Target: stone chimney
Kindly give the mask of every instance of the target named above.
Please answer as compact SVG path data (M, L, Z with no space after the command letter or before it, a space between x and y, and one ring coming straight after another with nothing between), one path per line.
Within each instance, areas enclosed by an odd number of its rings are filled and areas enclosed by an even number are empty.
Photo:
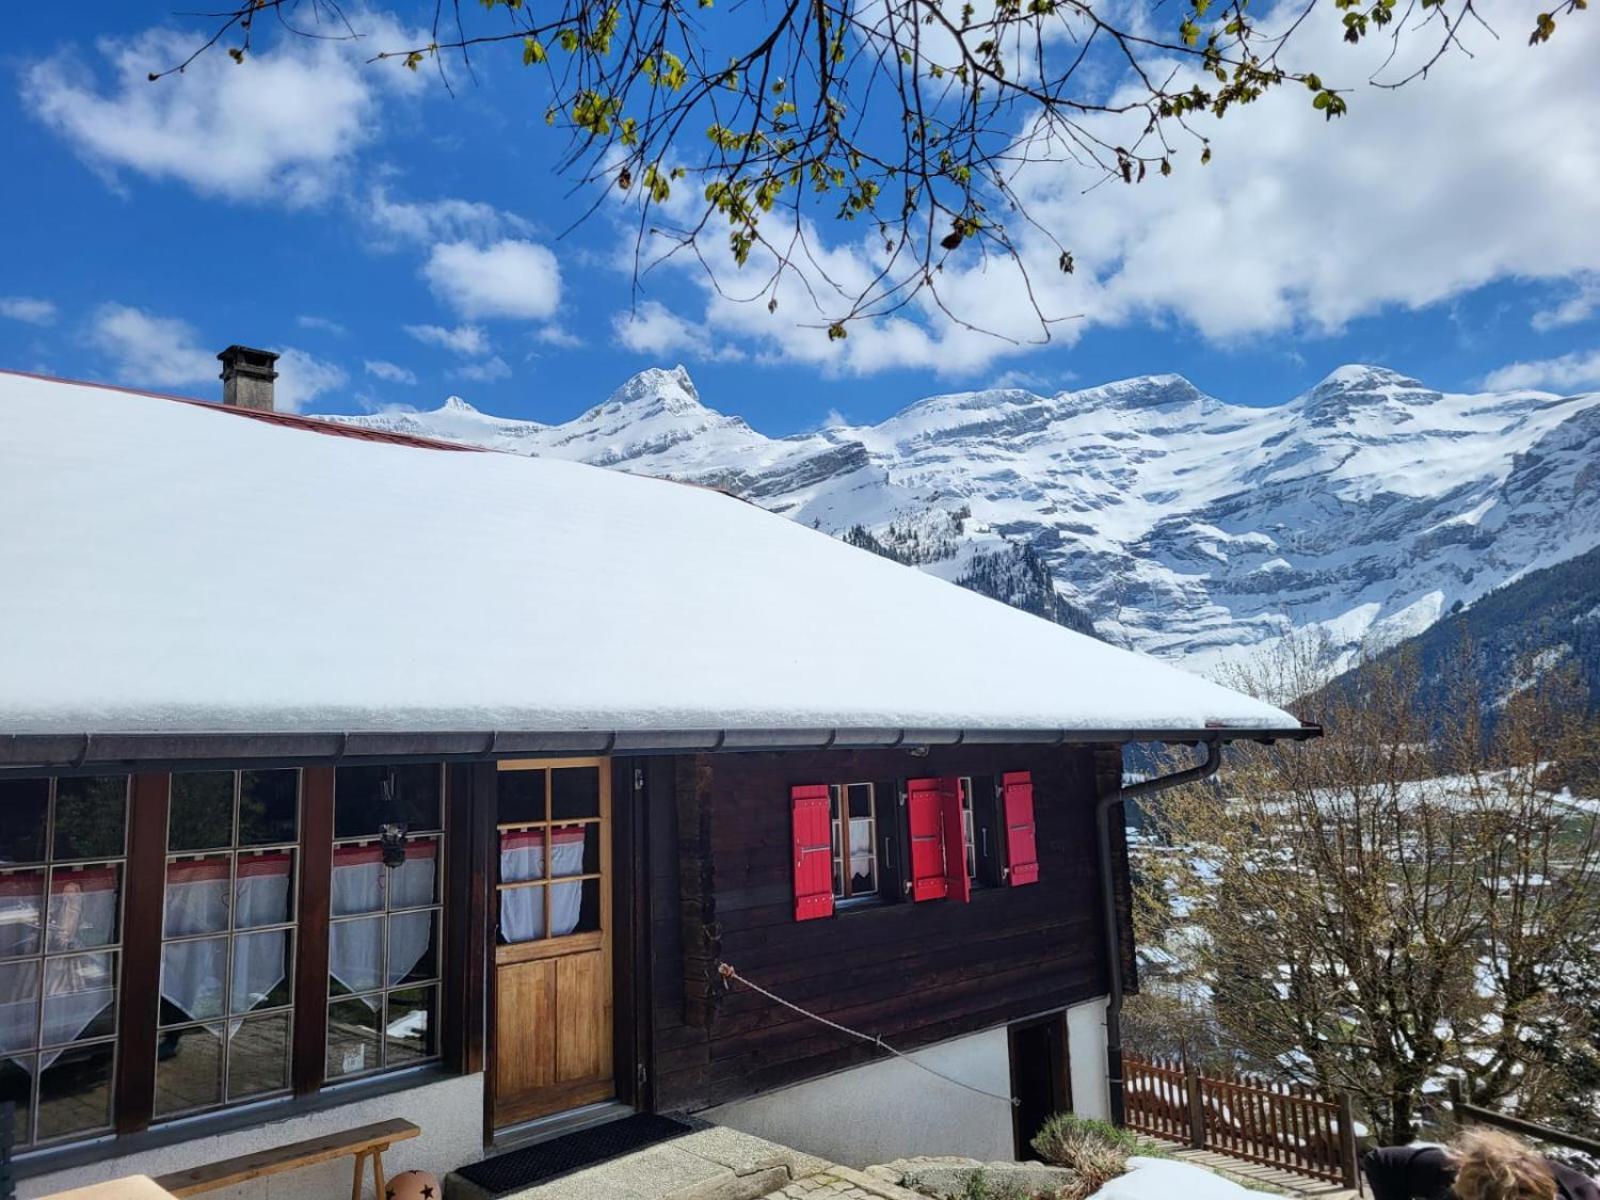
M269 412L274 410L274 382L279 375L273 366L280 355L274 352L233 344L217 355L223 366L220 378L223 382L223 405Z

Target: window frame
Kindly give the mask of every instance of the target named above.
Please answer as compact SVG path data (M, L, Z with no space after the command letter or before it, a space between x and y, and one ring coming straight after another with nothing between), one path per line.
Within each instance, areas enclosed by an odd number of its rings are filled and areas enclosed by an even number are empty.
M1000 772L989 774L978 773L958 776L962 790L964 835L973 839L966 848L969 881L974 890L1000 887L1004 881L1005 853L999 779Z
M835 911L883 902L886 875L882 859L884 825L879 811L878 784L868 779L828 784L830 804L830 862ZM867 839L872 881L870 888L856 892L849 864L855 850L850 827L852 822L861 819L870 821L870 833ZM867 787L871 814L866 818L854 818L849 807L851 789Z
M296 990L301 942L302 897L305 889L304 849L305 777L300 767L175 771L168 774L162 885L163 900L160 936L161 972L164 977L167 946L227 938L222 1009L216 1016L161 1024L159 1013L165 990L157 999L156 1035L159 1046L167 1036L220 1025L220 1098L216 1103L158 1111L160 1059L159 1049L152 1079L152 1124L185 1119L196 1115L256 1103L293 1093L297 1019ZM225 855L229 858L226 928L193 934L167 935L165 893L173 865L186 861L200 862ZM171 850L173 789L180 775L231 774L231 835L229 845L190 850ZM289 949L284 982L289 997L284 1004L237 1013L232 1010L236 942L240 936L283 931L289 935ZM232 1041L249 1019L280 1015L287 1016L283 1086L235 1098L229 1095ZM276 770L292 771L294 778L294 840L241 845L243 775ZM292 871L288 921L241 927L237 923L240 856L288 852Z
M975 810L974 777L970 775L957 776L962 816L962 833L964 867L969 883L980 884L979 832Z
M438 828L405 832L405 845L424 838L434 843L434 887L430 904L392 906L392 875L382 876L383 908L371 911L338 915L332 911L332 870L337 870L339 849L381 845L380 837L368 834L339 837L337 833L338 770L336 766L330 802L332 863L328 884L327 937L329 954L323 977L322 1027L324 1060L320 1067L321 1086L338 1086L349 1082L425 1066L443 1060L444 1052L441 1015L447 986L446 863L446 835L448 823L448 768L444 762L364 764L375 767L388 766L391 771L408 766L430 766L438 770ZM357 1071L331 1073L328 1050L334 1005L377 998L377 1065ZM381 921L378 987L334 993L331 952L335 925L374 920ZM389 1012L392 993L432 988L433 1053L396 1065L389 1064ZM433 974L424 979L389 983L391 917L432 913Z
M472 954L451 951L458 929L475 929L468 885L483 875L473 847L483 803L471 769L432 758L337 764L394 767L421 765L440 771L438 818L435 903L394 912L433 909L436 973L428 978L385 987L383 992L432 987L433 1054L356 1074L331 1077L327 1072L328 956L331 912L336 764L300 764L269 760L191 763L149 771L116 772L97 765L17 777L19 781L45 781L46 862L5 865L5 874L52 869L56 792L68 779L113 777L123 782L123 831L120 855L61 860L77 864L117 863L121 871L116 942L70 954L116 953L116 995L110 1007L111 1031L75 1044L108 1044L109 1124L43 1141L19 1139L14 1157L20 1177L184 1141L207 1133L257 1125L261 1120L322 1107L335 1097L356 1099L416 1085L417 1080L475 1072L470 1001ZM162 1024L159 998L163 946L190 936L165 937L167 862L219 854L221 849L168 851L173 776L184 773L229 772L235 777L230 889L237 889L237 857L290 843L238 847L240 771L296 770L298 836L295 842L293 949L288 959L289 1004L251 1013ZM288 1011L288 1087L209 1105L155 1113L158 1042L166 1030L231 1022ZM249 929L236 928L235 891L229 890L229 931L192 937L220 937L287 927L281 923ZM38 1128L38 1073L34 1071L27 1137ZM48 924L49 874L44 875L41 944ZM37 1060L40 1047L20 1049L11 1057ZM38 960L40 955L18 955L6 961Z
M131 860L133 776L127 773L97 771L39 777L46 780L42 857L34 862L8 864L0 878L34 872L40 874L38 941L34 953L6 956L5 965L36 963L32 1044L6 1053L4 1058L30 1060L29 1080L28 1128L17 1152L33 1153L104 1137L116 1129L118 1120L118 1080L123 1058L124 1003ZM48 1068L39 1062L48 1053L54 1052L52 1066L71 1050L109 1044L112 1053L107 1078L106 1120L103 1124L44 1139L39 1138L42 1078ZM85 1038L80 1036L57 1042L45 1042L45 1013L50 962L111 955L111 1031ZM64 779L121 779L123 783L123 822L120 852L107 856L57 857L56 830L59 785ZM51 910L58 870L108 868L116 872L116 898L114 936L104 944L51 951ZM98 1010L84 1028L100 1017Z
M497 764L496 789L510 777L536 774L542 777L542 816L495 822L493 946L496 964L524 959L553 956L601 946L610 935L610 914L606 897L610 882L608 842L612 835L609 784L604 763L577 759L529 760L539 765L509 765L518 759ZM555 811L555 774L558 770L596 770L596 812L591 816L556 816ZM576 928L564 934L552 933L555 887L569 885L584 889L591 883L595 889L597 910L593 929ZM541 909L540 936L520 941L503 940L503 906L506 893L536 889ZM541 875L508 881L503 878L503 860L507 836L537 834L541 850ZM569 874L556 874L553 851L556 833L563 829L584 829L585 869ZM591 829L596 840L596 869L588 870L588 839ZM498 789L495 800L496 816L503 815ZM580 913L586 890L580 893Z
M827 783L830 803L830 871L835 913L890 904L909 903L912 886L910 876L909 775L890 780L857 780ZM1004 890L1006 862L1000 780L1004 771L946 774L957 781L961 791L967 876L972 893ZM872 787L875 889L857 892L840 886L842 855L849 844L838 815L841 791L857 786ZM891 798L888 812L882 807L885 795Z

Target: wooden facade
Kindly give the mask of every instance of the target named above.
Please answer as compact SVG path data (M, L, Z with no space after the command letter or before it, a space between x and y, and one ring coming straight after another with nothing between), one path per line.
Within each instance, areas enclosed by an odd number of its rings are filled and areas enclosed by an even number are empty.
M1107 993L1094 820L1095 799L1120 783L1120 747L1036 746L691 754L584 759L582 770L599 773L599 807L587 817L508 814L503 784L512 770L543 778L579 760L437 762L442 821L437 1006L429 1028L430 1071L484 1075L484 1139L527 1119L606 1098L658 1112L702 1109L880 1058L881 1052L800 1017L717 975L722 962L797 1004L907 1049L1035 1018ZM1031 777L1038 877L1018 887L991 877L940 899L914 902L895 878L907 780L961 777L996 779L1019 771ZM128 869L112 1130L127 1137L163 1124L154 1101L169 789L172 772L128 775ZM296 946L290 977L297 1017L277 1105L289 1116L332 1085L329 1012L330 929L343 920L328 884L341 843L335 825L336 779L348 768L306 763L300 769ZM872 895L848 895L826 919L797 919L791 812L794 788L873 783L881 879ZM549 941L509 946L498 934L506 895L530 887L501 877L507 836L543 839L547 861L558 826L604 831L597 865L543 875L600 884L598 923ZM196 1128L227 1129L237 1121L221 1103ZM1119 846L1121 916L1127 941L1126 857ZM115 1156L115 1139L95 1156Z
M1093 811L1096 795L1121 774L1119 747L934 747L921 757L907 751L799 752L680 756L668 771L658 759L651 762L649 880L654 960L650 1020L652 1101L659 1110L696 1109L737 1099L874 1059L880 1054L717 977L717 964L725 960L751 979L811 1011L911 1048L1056 1010L1107 993ZM795 921L788 798L794 786L868 779L884 785L925 776L997 775L1011 770L1033 773L1040 876L1030 887L975 887L970 901L890 902L841 910L826 920ZM1125 872L1119 890L1125 934L1129 923Z

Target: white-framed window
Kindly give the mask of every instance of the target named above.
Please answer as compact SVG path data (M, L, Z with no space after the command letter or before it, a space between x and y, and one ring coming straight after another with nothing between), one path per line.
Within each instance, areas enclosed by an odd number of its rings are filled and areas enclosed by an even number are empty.
M968 775L959 778L964 853L966 874L971 881L978 882L978 832L974 809L974 779Z
M877 843L876 786L868 782L829 785L833 867L833 888L835 897L840 900L879 894L879 869Z

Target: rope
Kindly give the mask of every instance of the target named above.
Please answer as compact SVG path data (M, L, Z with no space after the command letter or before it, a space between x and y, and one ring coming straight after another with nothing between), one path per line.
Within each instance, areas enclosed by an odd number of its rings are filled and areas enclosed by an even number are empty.
M743 976L730 964L721 961L717 969L724 982L735 981L783 1007L799 1015L845 1035L870 1044L918 1069L956 1086L988 1098L1002 1101L1013 1107L1020 1107L1020 1100L1016 1097L991 1092L956 1078L928 1065L893 1047L880 1036L867 1034L850 1028L808 1010L774 993Z

